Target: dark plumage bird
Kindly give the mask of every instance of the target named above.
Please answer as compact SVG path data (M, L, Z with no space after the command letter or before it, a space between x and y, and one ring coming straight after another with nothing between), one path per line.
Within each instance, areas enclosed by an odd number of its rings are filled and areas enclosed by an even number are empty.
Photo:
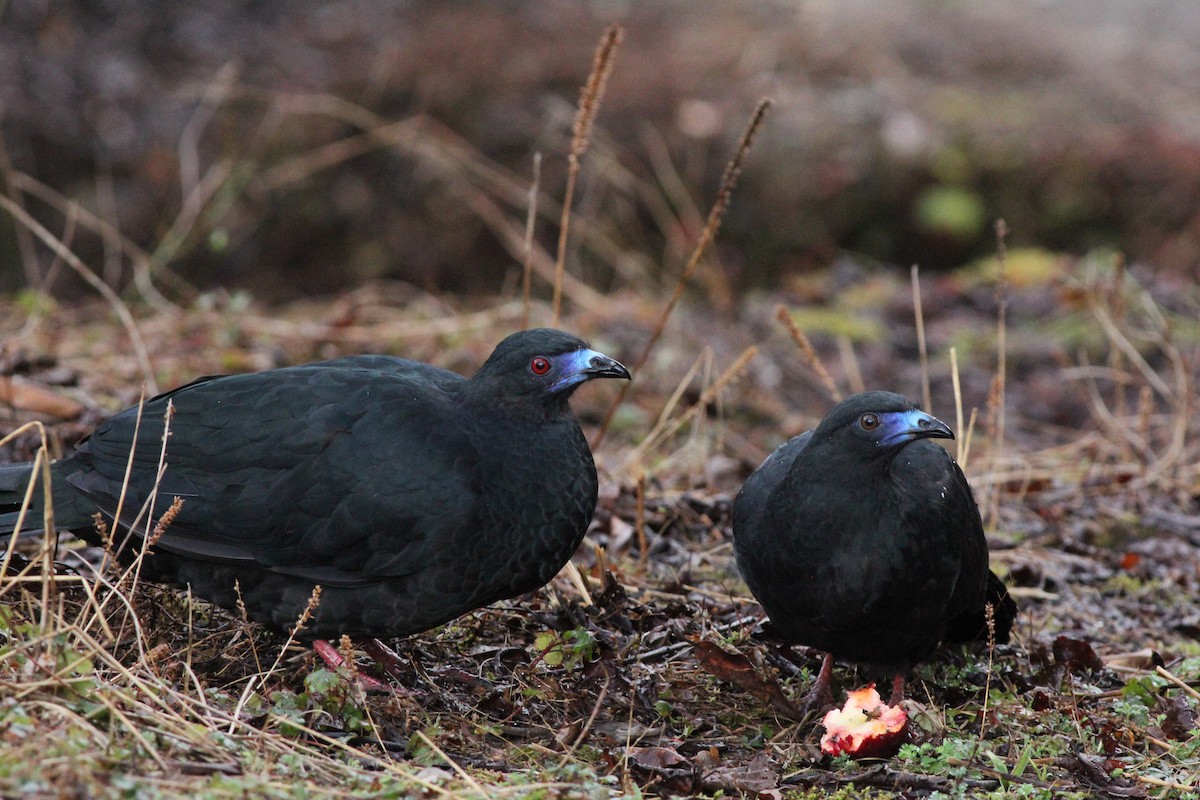
M191 586L194 593L224 607L235 607L237 580L249 617L285 631L294 625L318 583L324 592L303 637L395 637L423 631L484 605L542 587L565 565L584 535L597 501L597 478L591 452L567 401L576 388L594 378L630 378L625 367L565 332L539 328L505 338L471 379L427 364L385 356L355 356L258 373L205 378L147 401L139 423L136 407L108 419L70 456L52 466L54 509L58 525L95 542L94 513L113 519L121 508L118 528L130 528L154 489L167 405L174 409L154 514L160 514L179 496L183 506L143 563L142 575L154 581ZM12 531L32 465L0 466L0 533ZM120 496L132 445L132 470L123 504ZM142 544L137 534L125 549L126 558Z
M734 548L740 572L782 639L823 650L827 655L807 705L819 707L831 703L829 684L833 657L885 666L895 672L892 703L901 700L906 670L930 654L941 641L986 638L985 604L992 603L996 640L1006 641L1017 608L999 579L988 569L988 553L980 516L965 476L946 450L929 440L954 438L950 428L896 393L868 392L852 396L835 407L816 428L781 445L748 479L735 501L733 518Z

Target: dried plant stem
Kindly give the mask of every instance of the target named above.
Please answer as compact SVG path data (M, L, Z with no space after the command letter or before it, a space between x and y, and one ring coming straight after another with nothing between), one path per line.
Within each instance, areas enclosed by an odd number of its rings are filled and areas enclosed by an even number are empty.
M480 797L487 797L491 794L484 789L471 774L464 770L462 766L452 759L422 731L418 730L416 734L421 740L428 747L450 766L459 777L471 786Z
M146 301L161 313L172 315L178 312L178 307L162 296L147 277L153 272L161 279L170 282L172 290L189 299L198 294L197 290L178 275L168 270L164 262L160 261L123 234L116 226L62 195L47 185L24 173L14 172L8 176L12 185L27 194L33 195L65 216L73 215L79 224L91 231L103 241L106 247L125 256L130 262L134 273L135 283Z
M504 210L483 192L464 189L463 195L470 208L493 232L513 258L523 260L528 253L531 269L548 280L553 280L563 293L570 296L573 303L586 309L596 311L609 307L612 302L579 279L565 273L555 278L555 266L548 253L531 242L531 248L526 252L523 232Z
M1179 678L1164 667L1158 665L1155 669L1156 674L1172 683L1181 689L1195 700L1200 701L1200 692Z
M564 274L571 211L574 193L582 158L588 148L592 128L600 107L608 79L614 64L614 55L624 36L624 28L614 22L607 28L598 45L589 77L581 92L573 127L571 147L568 156L568 172L560 223L552 301L552 325L557 325L560 319L562 296L562 282Z
M0 195L0 207L7 211L23 226L29 230L106 300L121 321L130 339L146 382L157 391L147 349L130 311L113 289L106 284L55 236L8 196Z
M533 157L532 178L528 194L528 200L524 244L524 251L522 275L522 296L523 300L522 329L528 329L530 322L531 284L533 241L537 212L537 202L539 193L542 156L540 152L535 152Z
M1140 353L1137 348L1121 330L1103 306L1091 298L1090 309L1113 345L1123 352L1145 380L1168 401L1176 402L1175 393Z
M962 469L966 469L966 442L964 436L963 424L964 422L962 397L956 347L950 347L949 352L951 367L951 375L956 415L955 429L957 433L956 446L956 459Z
M865 392L866 388L861 368L853 343L849 336L841 335L836 339L843 368L852 393Z
M14 226L15 236L27 284L32 288L41 285L42 277L38 268L36 249L32 238L28 230L22 226ZM13 171L7 146L4 138L0 135L0 174L4 180L4 190L13 203L24 209L24 205L14 177L18 174Z
M9 567L19 534L24 526L25 518L32 503L38 477L42 474L42 463L49 458L48 438L44 424L39 421L33 421L23 425L0 439L0 447L30 430L37 430L41 443L35 454L30 480L25 491L14 529L9 537L0 562L0 576L7 575ZM0 597L2 597L11 584L0 585ZM49 484L44 484L44 497L50 497ZM46 501L47 506L52 505Z
M1006 267L1007 247L1006 243L1007 231L1006 222L1000 218L996 223L998 274L996 287L997 307L997 369L998 391L997 422L995 448L997 453L1003 451L1005 443L1006 409L1005 405L1007 362L1007 301L1008 289Z
M988 655L983 702L980 712L980 721L979 740L982 740L985 734L989 707L992 671L995 653L996 637L995 606L989 601L984 608L986 625L988 633L987 639Z
M135 417L135 424L122 481L121 491L114 516L114 528L103 535L104 555L101 565L101 572L109 563L116 563L116 557L113 538L119 525L118 521L123 518L123 511L130 481L135 457L136 443L139 434L146 397L146 387L143 383ZM101 523L103 518L99 517Z
M827 368L807 337L795 322L786 306L780 304L776 307L775 318L783 324L800 350L805 364L815 372L834 402L840 402L843 398Z
M928 360L919 273L919 268L916 264L911 267L911 276L914 312L918 345L922 384L922 395L923 407L927 413L933 413Z
M962 451L963 464L970 460L971 446L978 413L978 409L972 408L970 416L967 423L966 432L963 437L965 441Z
M626 459L626 464L636 463L651 449L672 436L707 407L727 385L739 376L751 359L755 357L758 351L755 346L750 346L714 381L686 411L669 424L662 420L630 454Z
M603 706L611 681L611 677L606 675L590 714L582 728L560 760L559 764L560 770L574 754L589 734L595 721Z
M646 508L645 493L646 477L644 471L638 469L635 491L636 495L635 528L639 549L639 560L644 564L648 556L648 543L645 526L645 512Z
M1124 290L1125 278L1125 259L1118 254L1115 258L1114 271L1106 293L1109 305L1112 309L1114 318L1118 325L1124 324L1126 320L1126 294ZM1128 412L1127 405L1126 387L1118 382L1114 387L1116 413L1118 417L1125 418ZM1113 347L1109 354L1109 365L1115 373L1122 373L1125 368L1122 350Z
M989 454L992 473L999 471L998 464L1005 447L1007 347L1007 282L1006 265L1007 247L1006 243L1007 227L1004 219L998 219L995 225L997 266L998 270L995 291L997 306L997 366L988 399L990 435L992 439ZM985 525L994 522L998 515L1000 495L1000 484L995 484L989 493L984 514Z
M757 104L743 133L736 151L724 171L719 192L695 247L677 282L671 297L661 313L655 328L632 369L634 376L644 366L657 342L708 246L716 235L737 183L743 161L748 153L772 103L770 99L764 98ZM608 410L602 423L591 443L593 451L599 446L616 411L627 395L631 383L624 383Z
M581 599L581 605L585 607L594 605L591 595L588 589L586 581L573 561L568 561L564 569L569 580L579 594Z
M296 639L299 633L308 623L319 606L322 588L319 584L314 586L305 607L298 616L286 640L279 650L273 663L266 673L260 676L264 683L278 670L288 649Z

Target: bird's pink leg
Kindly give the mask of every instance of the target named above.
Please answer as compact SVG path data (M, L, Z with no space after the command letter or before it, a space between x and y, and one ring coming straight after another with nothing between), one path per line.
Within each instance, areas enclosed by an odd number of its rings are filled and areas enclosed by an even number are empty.
M902 672L898 672L893 679L892 693L889 701L889 705L894 706L898 705L904 698L905 690L905 677Z
M392 649L376 638L371 638L362 643L363 650L386 672L399 679L405 665L400 656Z
M337 647L327 640L317 638L312 644L314 650L330 669L335 670L345 665L345 660ZM355 670L356 678L363 688L370 691L390 692L390 688L379 680L367 674Z
M802 707L806 714L818 714L833 706L832 682L833 654L825 653L820 670L814 684L805 698Z

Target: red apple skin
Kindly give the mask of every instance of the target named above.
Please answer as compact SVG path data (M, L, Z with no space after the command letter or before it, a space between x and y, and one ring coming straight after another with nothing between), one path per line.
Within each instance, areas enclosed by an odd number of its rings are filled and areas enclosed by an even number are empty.
M856 759L871 758L888 758L895 754L905 739L908 723L907 713L899 706L889 706L883 703L873 683L863 688L850 692L842 709L830 710L821 723L827 729L821 740L821 748L824 753L834 757L844 754Z

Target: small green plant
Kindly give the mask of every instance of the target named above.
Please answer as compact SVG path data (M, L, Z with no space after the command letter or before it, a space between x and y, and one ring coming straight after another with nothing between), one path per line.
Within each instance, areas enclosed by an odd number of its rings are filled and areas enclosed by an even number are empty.
M595 638L587 629L580 627L566 631L561 635L554 631L544 631L536 636L533 645L533 650L541 662L552 667L561 666L571 671L580 665L594 660L597 644Z

